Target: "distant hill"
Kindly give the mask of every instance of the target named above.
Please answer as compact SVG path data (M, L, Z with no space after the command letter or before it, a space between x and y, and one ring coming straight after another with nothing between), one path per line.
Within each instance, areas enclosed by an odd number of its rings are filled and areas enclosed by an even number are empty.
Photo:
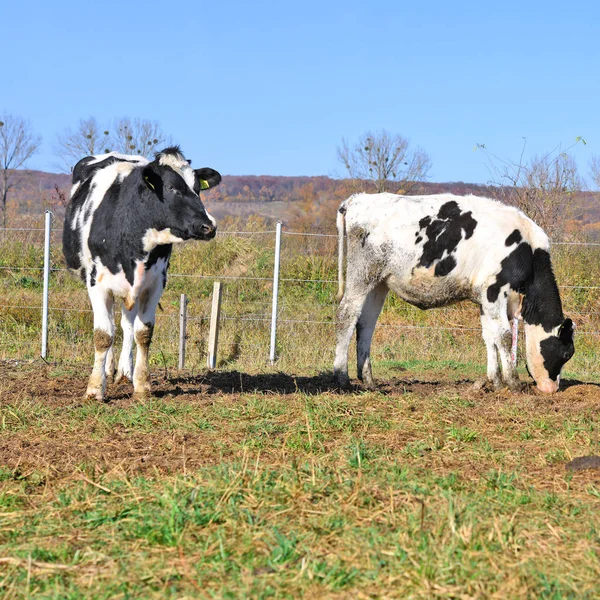
M352 192L351 182L324 176L305 177L225 175L220 186L203 194L203 199L212 214L219 219L237 219L243 222L250 218L261 218L266 221L283 220L286 224L306 228L316 223L320 229L333 229L335 219L335 205ZM13 172L15 186L8 201L8 225L17 224L25 217L37 219L48 209L52 210L60 220L64 214L64 205L68 198L71 179L71 174L25 170ZM497 198L502 191L499 187L461 182L423 182L412 190L412 194L454 193L459 195L474 194ZM598 228L600 236L600 203L596 200L597 196L590 192L579 192L572 199L576 214L575 225L595 232ZM398 192L398 184L390 183L389 191Z

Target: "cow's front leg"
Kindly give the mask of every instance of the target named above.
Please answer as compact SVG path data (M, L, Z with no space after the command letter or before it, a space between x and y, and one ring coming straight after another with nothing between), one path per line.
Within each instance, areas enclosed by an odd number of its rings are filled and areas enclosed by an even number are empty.
M114 344L114 335L113 340L110 347L107 352L105 363L105 371L106 381L108 385L114 381L115 373L115 367ZM114 323L114 313L112 312L114 309L114 303L111 312L111 322Z
M88 286L88 293L92 304L94 319L94 347L95 351L94 364L86 392L86 397L103 400L106 388L106 376L105 367L107 355L112 346L114 338L114 323L112 310L114 301L111 293L98 285Z
M149 367L149 349L153 335L156 311L163 289L162 284L157 284L155 288L143 290L139 297L138 306L138 313L134 322L134 332L137 349L135 367L133 375L134 395L137 397L144 397L148 396L151 390Z
M512 334L508 318L506 302L501 300L504 296L502 291L496 303L486 302L482 304L481 320L483 337L486 344L488 355L488 361L487 376L496 389L507 386L512 390L520 390L522 386L515 366L511 359ZM500 364L502 368L502 375L500 371Z
M123 334L123 343L117 369L116 382L120 382L124 377L133 382L133 356L134 334L134 324L137 313L137 304L129 311L123 303L122 308L121 326Z

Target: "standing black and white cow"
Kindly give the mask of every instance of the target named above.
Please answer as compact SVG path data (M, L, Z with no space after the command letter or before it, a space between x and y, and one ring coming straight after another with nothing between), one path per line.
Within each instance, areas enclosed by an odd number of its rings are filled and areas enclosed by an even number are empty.
M357 365L359 378L371 386L370 348L375 325L390 288L405 301L422 309L444 306L462 300L470 300L480 305L483 336L487 349L487 376L496 388L506 385L514 389L520 388L517 372L510 356L512 336L509 321L516 316L522 316L525 326L527 366L540 391L551 393L558 391L561 369L574 353L572 320L564 318L558 289L551 265L548 238L542 229L517 209L486 198L446 194L408 197L385 193L353 195L341 204L338 213L340 305L338 309L337 344L334 371L341 385L348 385L348 349L354 329L357 333ZM347 284L344 283L344 240L347 244Z
M115 373L113 343L115 330L113 308L115 297L123 300L122 312L123 346L116 372L118 380L124 377L132 379L136 396L146 395L150 389L148 354L154 326L156 309L165 286L172 244L190 239L210 241L216 234L216 221L207 213L199 197L200 191L218 185L221 180L220 173L210 168L192 169L178 147L170 147L157 154L152 162L143 157L112 153L84 158L74 167L71 197L66 213L63 235L63 251L68 267L78 273L86 283L94 315L95 362L86 393L87 397L103 400L107 379L111 381ZM137 347L135 371L133 367L133 345L134 337Z

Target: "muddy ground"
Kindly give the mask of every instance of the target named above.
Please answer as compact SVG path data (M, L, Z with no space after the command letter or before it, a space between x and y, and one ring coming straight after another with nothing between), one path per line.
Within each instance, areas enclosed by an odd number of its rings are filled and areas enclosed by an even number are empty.
M49 478L69 476L77 472L136 474L171 473L196 469L234 457L247 434L243 426L230 426L215 418L214 428L189 427L179 414L170 425L169 417L161 412L152 427L152 406L143 417L150 420L150 426L128 425L127 419L119 421L113 414L131 412L142 401L134 399L130 382L109 386L104 404L95 404L105 413L103 418L94 413L94 402L82 400L88 377L87 368L66 370L41 363L0 362L0 417L3 433L0 437L0 466L17 471L25 477L32 472L42 472ZM476 389L471 380L447 381L443 373L427 375L428 380L410 378L406 372L399 377L377 383L376 394L368 396L369 410L377 411L380 396L402 399L410 395L414 402L404 403L402 411L421 411L425 405L431 407L432 398L460 398L468 403L468 408L454 412L449 419L461 425L485 422L491 427L504 425L507 417L500 409L510 406L515 415L523 414L523 418L514 417L516 426L545 417L568 419L583 415L593 418L600 413L600 385L574 380L563 380L559 393L550 396L539 394L531 385L522 393ZM193 413L212 419L214 403L233 405L247 402L249 395L262 394L289 404L291 412L307 398L323 395L334 398L345 397L353 406L360 407L365 390L357 384L349 391L340 391L330 373L309 377L278 373L248 374L235 371L192 374L156 370L152 374L153 396L170 406L174 413L193 406ZM582 464L589 472L592 481L600 481L600 465L594 460ZM399 449L408 442L398 436L396 443ZM36 425L36 411L47 411ZM74 422L74 411L80 411L82 420ZM564 472L565 463L552 470ZM382 412L391 415L389 407Z

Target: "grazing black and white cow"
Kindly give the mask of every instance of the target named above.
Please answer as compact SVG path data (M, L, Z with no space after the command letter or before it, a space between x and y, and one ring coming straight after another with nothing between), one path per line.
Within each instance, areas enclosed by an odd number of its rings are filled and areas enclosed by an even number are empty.
M342 202L338 214L340 304L337 316L337 344L334 371L341 385L348 385L348 348L355 327L357 335L357 365L359 379L372 386L370 349L374 328L389 289L407 302L422 309L444 306L462 300L470 300L480 305L483 336L487 349L487 376L497 389L505 384L514 390L520 388L517 372L510 356L512 336L509 320L521 315L525 326L527 368L541 391L550 393L558 391L561 369L574 353L572 320L564 318L558 289L551 265L548 239L544 231L520 211L490 199L472 196L461 197L448 194L409 197L384 193L354 195ZM344 283L344 240L347 246L347 283Z
M123 346L116 373L118 380L125 376L133 381L136 396L146 395L150 389L148 354L154 326L156 309L166 283L166 275L173 244L189 239L210 240L216 235L216 222L206 211L199 197L200 191L218 185L221 180L220 173L210 168L192 169L178 147L170 147L157 154L152 162L143 157L113 153L83 158L73 169L73 183L63 231L63 251L68 267L77 272L86 283L94 315L95 362L86 393L87 397L103 400L107 379L111 381L115 373L113 343L115 330L113 308L115 298L123 299L122 314ZM134 337L137 347L135 371L133 367L133 345Z

